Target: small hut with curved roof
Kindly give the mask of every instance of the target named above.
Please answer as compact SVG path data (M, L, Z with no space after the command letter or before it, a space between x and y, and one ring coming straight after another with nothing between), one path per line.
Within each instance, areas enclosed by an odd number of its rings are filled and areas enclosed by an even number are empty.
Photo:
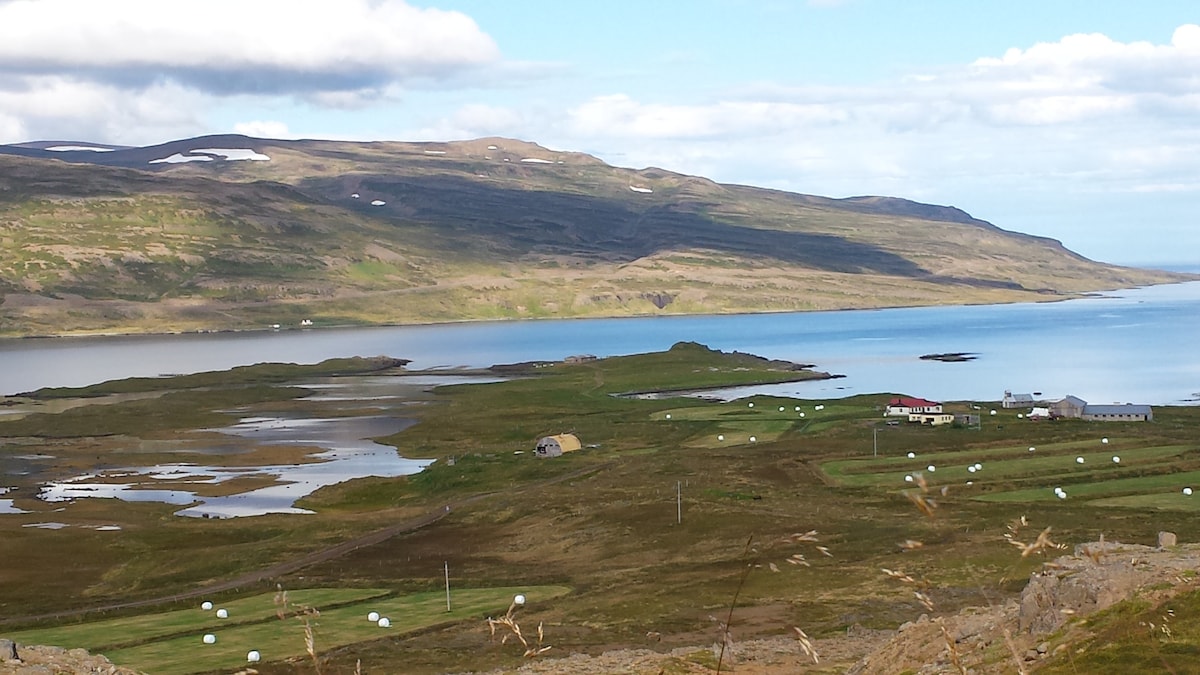
M574 434L565 433L563 434L551 435L543 437L538 441L535 452L535 455L540 458L558 457L567 452L575 451L580 449L582 445L578 438Z

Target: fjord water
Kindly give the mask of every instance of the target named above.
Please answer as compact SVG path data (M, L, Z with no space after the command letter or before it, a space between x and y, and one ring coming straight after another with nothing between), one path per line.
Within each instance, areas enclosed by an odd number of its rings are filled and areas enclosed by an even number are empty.
M784 386L776 392L808 398L832 398L861 393L894 392L941 400L998 400L1005 390L1054 398L1072 394L1094 403L1195 404L1200 392L1200 281L1128 290L1062 302L774 314L471 323L438 325L124 337L0 340L0 394L11 394L47 386L77 386L118 378L223 369L264 361L313 363L330 357L387 355L412 360L411 368L476 367L530 360L553 360L580 353L608 356L663 350L680 341L696 341L724 351L736 350L809 364L845 378ZM920 355L963 351L978 355L974 361L952 363L919 360Z

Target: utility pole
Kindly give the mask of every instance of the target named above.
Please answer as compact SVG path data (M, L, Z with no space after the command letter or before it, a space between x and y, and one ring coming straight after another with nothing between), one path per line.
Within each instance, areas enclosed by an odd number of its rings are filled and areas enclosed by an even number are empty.
M681 481L677 481L677 524L681 524L682 520L681 501Z
M876 457L878 456L878 441L877 437L878 427L873 425L873 456Z
M450 587L448 571L448 561L445 561L444 564L445 582L446 598L446 602L447 612L451 612L451 604Z

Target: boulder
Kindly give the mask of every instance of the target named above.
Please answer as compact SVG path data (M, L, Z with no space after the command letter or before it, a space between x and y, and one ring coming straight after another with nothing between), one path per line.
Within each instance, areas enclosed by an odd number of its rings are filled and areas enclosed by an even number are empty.
M1160 531L1158 534L1158 548L1162 549L1177 546L1177 537L1175 533L1167 531Z
M11 640L0 638L0 662L18 661L19 659L16 643Z

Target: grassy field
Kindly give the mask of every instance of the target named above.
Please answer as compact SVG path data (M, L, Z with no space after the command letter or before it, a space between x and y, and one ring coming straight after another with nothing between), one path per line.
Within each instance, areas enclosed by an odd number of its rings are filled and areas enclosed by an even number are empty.
M36 479L8 494L17 506L44 512L0 516L5 546L0 572L9 590L0 600L0 616L39 615L48 597L61 598L56 610L80 609L180 592L325 548L409 518L459 504L434 524L361 547L243 590L255 597L281 583L287 588L382 589L401 599L425 593L435 605L444 563L462 588L570 588L568 596L536 602L528 618L543 623L554 655L647 645L647 633L659 635L655 648L712 644L736 594L732 628L736 639L785 634L795 625L818 637L843 634L851 627L892 628L929 611L878 569L901 569L927 580L935 614L1011 598L1044 559L1022 557L1003 539L1006 523L1025 515L1037 529L1052 525L1056 540L1070 545L1099 538L1152 545L1159 530L1175 531L1183 542L1200 540L1200 523L1180 488L1199 484L1198 408L1156 408L1154 423L1029 422L1004 409L975 428L883 424L884 393L821 402L762 396L726 403L679 397L643 400L621 394L769 381L804 376L804 371L684 344L664 353L533 368L497 384L443 386L414 405L381 403L331 410L293 382L262 383L263 396L239 404L238 416L281 411L317 415L416 415L420 422L385 440L406 456L438 459L420 474L398 478L360 478L323 489L300 502L317 514L210 521L175 517L168 505L80 499L51 514L30 497ZM189 413L155 415L153 406L176 410L168 394L0 422L0 456L10 463L37 452L53 456L66 474L102 466L189 460L184 441L211 415L229 415L218 384L173 394L189 397ZM489 642L479 622L451 623L383 639L370 632L334 639L333 609L321 607L327 647L319 647L324 672L383 672L399 661L412 673L441 673L516 665L521 655ZM537 437L562 431L578 434L585 448L550 461L530 457ZM915 488L903 476L920 470L938 491L935 517L924 516L904 493ZM269 621L249 627L273 626L291 651L262 650L268 661L303 653L299 625ZM71 629L78 619L8 619L4 631ZM88 434L102 406L121 426L115 436ZM221 635L216 646L244 660L244 644ZM112 620L142 620L145 609L107 611ZM21 526L51 519L70 526L56 531ZM273 662L271 672L304 672L307 666ZM191 603L161 608L202 619ZM954 402L948 407L964 412L991 402ZM120 645L125 638L100 636L88 644ZM249 390L244 372L228 391ZM119 525L120 531L85 529L98 523ZM247 456L229 452L225 461L247 462ZM792 536L814 530L813 541Z
M302 589L287 591L286 602L274 592L214 604L214 610L189 609L47 629L13 633L10 638L24 644L53 644L70 648L81 647L108 657L114 663L150 673L174 675L239 668L251 650L258 651L265 662L307 657L304 620L308 620L316 650L323 651L367 641L399 636L435 626L474 619L482 624L486 616L502 616L516 594L523 594L530 605L549 602L569 592L569 588L549 586L452 589L449 610L445 593L438 591L398 595L383 589ZM386 629L367 619L372 611L390 620ZM228 611L227 619L216 618L219 608ZM203 642L203 635L214 635L215 643Z

